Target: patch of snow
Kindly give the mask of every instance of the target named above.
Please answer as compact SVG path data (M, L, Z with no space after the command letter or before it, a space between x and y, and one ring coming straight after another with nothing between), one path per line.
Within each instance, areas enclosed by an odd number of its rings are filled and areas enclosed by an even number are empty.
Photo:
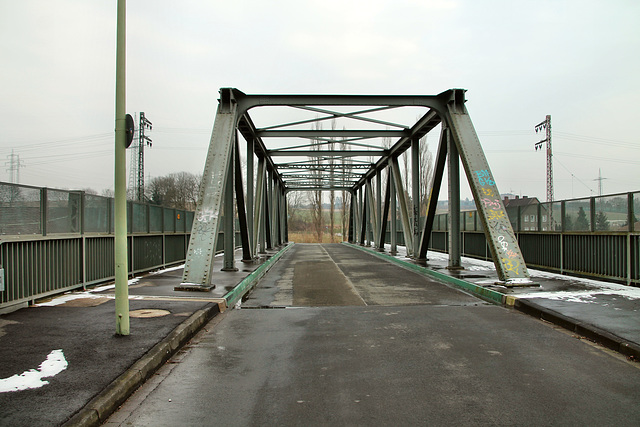
M601 295L615 295L630 300L640 300L640 289L634 288L620 290L606 289L597 289L581 291L569 291L547 292L534 292L514 295L517 297L526 299L541 298L555 300L561 300L573 302L590 303L595 303L596 296Z
M465 268L466 270L471 271L489 271L492 269L486 266L478 266L472 265L467 268Z
M32 305L35 307L49 307L54 306L61 305L69 301L86 298L90 298L95 299L105 297L103 296L95 295L89 292L75 292L64 294L49 301L39 303Z
M514 295L520 298L545 298L549 299L570 301L584 303L594 303L595 295L614 295L619 296L628 300L640 300L640 288L633 287L620 284L570 276L533 269L529 269L531 278L544 278L564 281L584 285L587 290L577 291L539 292L534 291L527 293ZM472 271L495 271L495 266L493 262L489 261L466 257L461 257L461 260L467 270ZM446 261L449 257L447 253L428 251L427 258L433 260ZM402 246L397 246L398 254L395 258L401 258L406 256L406 248ZM477 284L491 284L496 280L476 281ZM387 243L384 248L389 251L391 246Z
M51 352L37 370L33 369L26 371L19 375L15 375L4 379L0 379L0 393L7 392L11 392L39 388L50 383L47 381L43 381L42 378L52 377L58 374L67 368L68 364L64 356L62 348Z

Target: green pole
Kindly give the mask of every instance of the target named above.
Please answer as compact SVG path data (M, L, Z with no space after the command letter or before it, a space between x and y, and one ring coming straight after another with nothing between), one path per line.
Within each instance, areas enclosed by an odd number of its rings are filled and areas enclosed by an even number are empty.
M126 0L118 0L117 9L116 85L115 140L115 224L115 294L116 335L130 335L128 289L127 240L126 193L126 47Z

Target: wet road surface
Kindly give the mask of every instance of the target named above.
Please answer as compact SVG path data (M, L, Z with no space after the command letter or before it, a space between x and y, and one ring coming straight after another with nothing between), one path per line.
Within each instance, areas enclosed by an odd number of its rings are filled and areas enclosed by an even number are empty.
M354 249L339 245L296 245L283 256L239 309L215 318L193 341L131 398L110 420L110 425L163 426L184 425L501 425L639 425L640 368L636 365L547 324L509 309L495 306Z

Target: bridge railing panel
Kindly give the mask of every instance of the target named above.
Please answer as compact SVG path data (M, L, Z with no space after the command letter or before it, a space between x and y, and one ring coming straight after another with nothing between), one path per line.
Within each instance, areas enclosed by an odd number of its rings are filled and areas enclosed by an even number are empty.
M640 287L640 192L627 193L527 205L514 207L507 210L527 266L555 272L609 280ZM461 212L461 241L462 255L490 260L482 227L475 211ZM435 215L428 249L443 252L448 252L448 213ZM403 245L403 233L397 232L397 243ZM390 234L388 230L385 242L390 244Z
M0 182L0 267L5 275L0 287L0 309L24 304L46 296L110 280L114 278L114 222L113 199L81 192L33 187ZM131 274L159 268L184 261L194 212L129 201L127 205L129 272Z
M4 183L0 183L0 235L19 235L42 234L41 192L40 188L21 186L13 184Z

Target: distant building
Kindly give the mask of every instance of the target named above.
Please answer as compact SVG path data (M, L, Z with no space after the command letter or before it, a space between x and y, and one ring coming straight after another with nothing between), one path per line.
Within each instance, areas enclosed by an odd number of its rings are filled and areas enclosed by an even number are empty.
M535 197L528 197L526 196L520 197L516 195L515 198L505 195L503 201L507 213L513 226L514 230L525 231L545 231L552 230L552 217L549 215L547 205L540 205L540 201ZM520 220L518 225L518 216Z

